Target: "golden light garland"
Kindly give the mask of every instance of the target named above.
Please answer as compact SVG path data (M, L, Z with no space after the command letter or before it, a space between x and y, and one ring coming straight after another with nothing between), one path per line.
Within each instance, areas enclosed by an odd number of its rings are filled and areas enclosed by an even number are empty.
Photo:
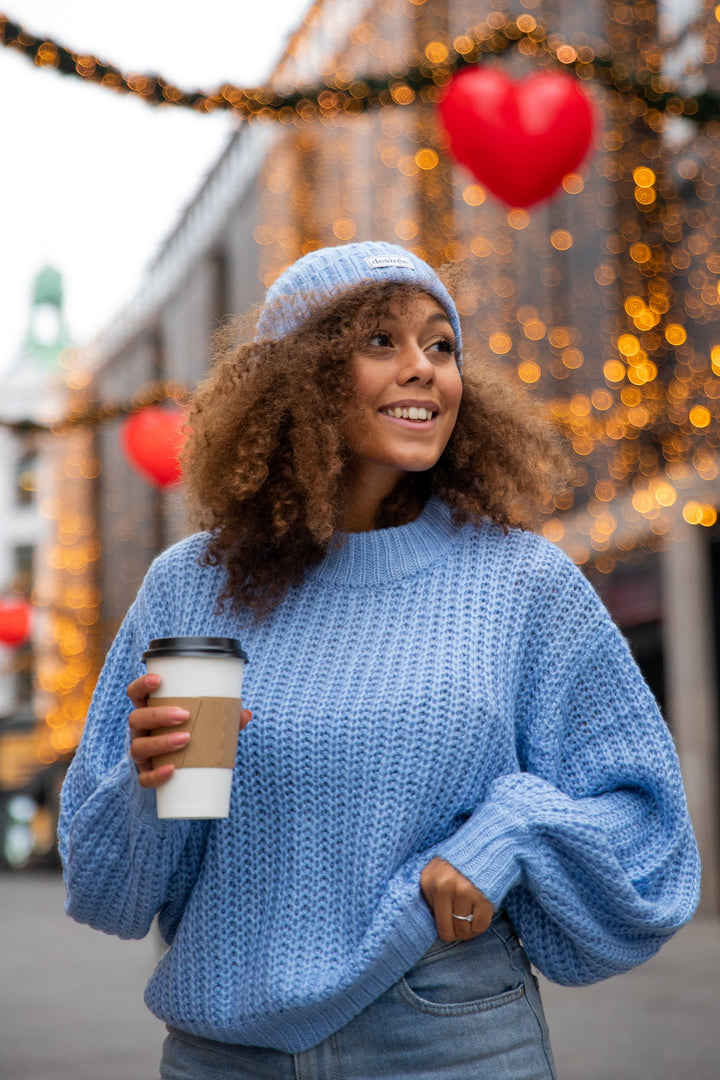
M625 58L616 58L609 43L569 42L547 29L529 13L510 18L503 12L492 12L486 21L449 41L431 40L425 45L423 61L394 76L382 77L367 74L346 78L337 74L319 85L302 87L283 94L268 86L244 88L226 82L212 92L182 89L156 74L128 73L92 54L76 52L51 39L35 35L25 27L0 13L0 44L25 56L37 66L139 98L151 105L186 108L202 113L229 111L242 120L280 121L296 116L306 119L329 118L340 112L355 113L380 106L412 104L418 98L433 103L454 72L515 46L525 55L548 58L585 80L594 78L620 92L638 97L659 112L685 116L701 124L720 116L720 96L709 87L695 95L682 94L672 81L658 72L635 71Z
M39 625L35 643L36 689L35 706L39 721L33 733L35 754L40 764L47 765L70 754L78 743L101 663L98 634L101 595L94 574L101 550L93 504L92 485L101 470L92 446L93 432L88 426L72 426L62 439L52 440L49 453L54 475L54 502L49 512L54 524L54 536L38 575L35 596Z
M128 416L156 404L171 403L182 406L189 401L189 391L183 384L172 382L151 383L139 389L128 401L113 403L99 403L84 401L64 416L49 423L43 423L31 419L11 420L0 417L0 426L18 435L26 435L38 432L50 432L56 435L62 435L76 427L93 427L112 420Z

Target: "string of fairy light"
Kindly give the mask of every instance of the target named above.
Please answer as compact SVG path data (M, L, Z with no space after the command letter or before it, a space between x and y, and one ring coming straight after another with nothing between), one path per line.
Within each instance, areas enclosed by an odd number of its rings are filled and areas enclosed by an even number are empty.
M102 597L92 572L101 554L91 483L101 470L93 452L92 427L76 425L65 430L61 453L54 457L55 540L47 555L47 566L40 569L36 588L38 604L44 612L44 633L36 664L36 709L42 719L33 732L34 753L39 762L46 765L71 752L78 743L101 661L98 628Z
M24 56L36 66L139 98L151 105L190 109L202 113L229 111L239 119L264 121L327 118L341 112L355 113L380 106L413 104L417 97L431 103L455 72L515 46L525 55L543 54L582 79L595 79L621 93L633 95L657 111L684 116L702 124L720 116L720 95L708 87L694 95L684 95L666 76L635 71L626 61L615 58L609 44L574 44L549 31L529 13L512 18L496 11L482 24L455 37L452 42L428 41L423 61L392 77L335 75L318 86L302 87L283 94L269 86L245 88L225 82L212 92L182 89L159 75L123 72L119 67L92 54L77 52L49 38L35 35L25 27L0 13L0 44Z
M55 435L64 435L78 427L94 427L113 420L122 419L155 405L171 404L182 407L188 403L189 391L184 385L173 381L151 383L141 388L126 401L110 403L83 403L57 420L45 423L30 419L12 420L0 418L0 426L16 435L31 435L36 433L49 432Z

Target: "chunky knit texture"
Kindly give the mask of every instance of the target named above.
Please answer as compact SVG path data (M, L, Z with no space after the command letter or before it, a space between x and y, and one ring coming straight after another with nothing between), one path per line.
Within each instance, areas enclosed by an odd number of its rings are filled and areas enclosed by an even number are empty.
M434 922L418 888L421 869L436 854L451 862L513 920L533 963L551 979L572 985L609 977L646 960L691 916L698 898L698 860L672 740L622 637L585 578L560 550L529 533L452 526L447 507L433 499L416 521L402 527L350 535L261 624L214 611L224 571L197 566L207 537L196 535L168 550L154 562L109 655L63 793L60 832L70 916L127 939L146 935L156 914L167 949L145 991L148 1006L171 1025L218 1040L300 1051L340 1028L414 965L435 938ZM231 817L215 822L156 821L154 793L141 790L128 755L126 687L142 670L141 654L151 638L175 635L239 636L249 656L243 698L255 717L239 738Z

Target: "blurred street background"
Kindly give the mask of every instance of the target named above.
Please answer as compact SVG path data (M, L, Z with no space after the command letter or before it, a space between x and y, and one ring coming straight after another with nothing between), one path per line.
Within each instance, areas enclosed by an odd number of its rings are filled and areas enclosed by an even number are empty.
M142 990L160 951L154 935L141 942L120 941L74 923L62 911L64 892L59 874L40 872L0 878L0 955L3 964L0 985L0 1079L5 1080L155 1080L165 1027L144 1008ZM720 962L720 921L697 917L642 968L603 983L580 989L560 988L543 981L542 990L560 1080L717 1080L720 1043L717 1009Z
M209 367L216 328L256 303L286 264L322 245L373 238L404 244L433 264L456 267L468 371L499 376L549 409L574 458L573 489L545 505L539 532L564 548L591 579L626 637L659 703L676 743L705 872L699 916L654 961L628 975L583 991L545 990L561 1080L701 1079L719 1075L720 753L720 6L712 0L278 0L266 5L228 4L224 0L10 1L0 4L0 88L6 156L0 178L3 212L0 282L0 1077L10 1080L145 1080L153 1076L163 1033L143 1009L141 992L158 944L116 942L65 920L55 844L58 796L104 656L152 558L189 530L177 457L188 396ZM457 79L470 67L475 90L458 106Z

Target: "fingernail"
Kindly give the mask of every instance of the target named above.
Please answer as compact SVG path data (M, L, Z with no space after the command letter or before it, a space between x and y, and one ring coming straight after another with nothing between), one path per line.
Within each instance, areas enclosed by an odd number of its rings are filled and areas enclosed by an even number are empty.
M187 743L190 738L190 733L186 732L180 732L176 733L173 733L170 737L171 744L177 746L181 746Z
M173 722L181 722L188 719L190 716L190 711L176 707L171 709L170 718Z

